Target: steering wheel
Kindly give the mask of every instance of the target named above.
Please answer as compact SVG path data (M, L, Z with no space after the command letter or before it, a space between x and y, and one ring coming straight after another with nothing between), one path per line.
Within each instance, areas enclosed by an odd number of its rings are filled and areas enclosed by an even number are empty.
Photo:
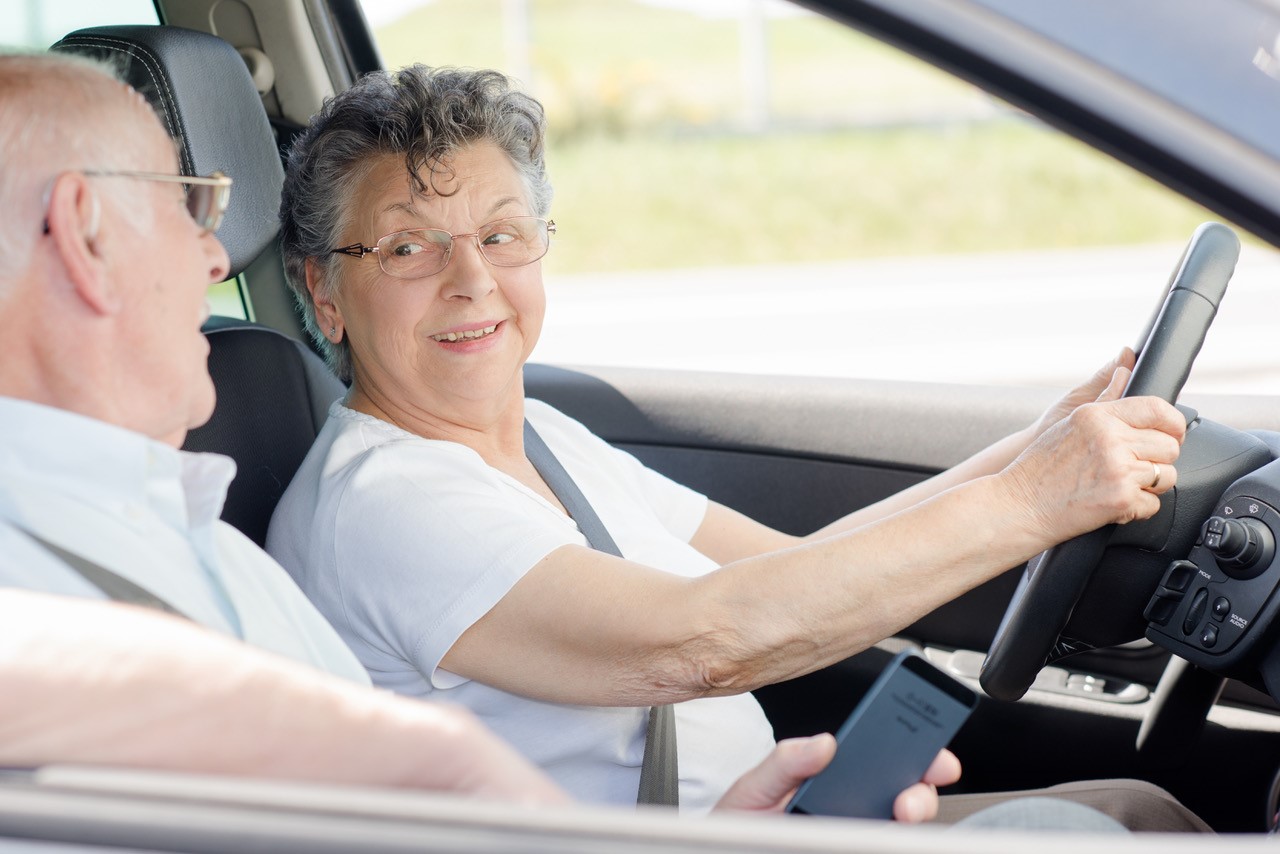
M1022 697L1045 665L1088 647L1061 636L1062 632L1109 544L1116 526L1109 525L1050 548L1030 561L1008 607L981 670L980 683L985 692L996 699L1012 701ZM1123 397L1153 395L1171 403L1175 403L1202 345L1233 272L1239 253L1240 243L1232 230L1218 223L1206 223L1197 228L1172 275L1166 296L1144 331L1138 359ZM1161 496L1162 503L1176 500L1177 487Z

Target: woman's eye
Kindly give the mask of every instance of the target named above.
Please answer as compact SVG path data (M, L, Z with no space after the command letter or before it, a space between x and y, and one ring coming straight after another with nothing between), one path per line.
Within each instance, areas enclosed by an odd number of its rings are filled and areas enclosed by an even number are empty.
M391 250L391 254L402 257L416 254L424 251L425 247L418 243L408 242L394 244Z
M486 236L483 241L484 245L500 245L508 243L517 239L516 235L508 232L495 232Z

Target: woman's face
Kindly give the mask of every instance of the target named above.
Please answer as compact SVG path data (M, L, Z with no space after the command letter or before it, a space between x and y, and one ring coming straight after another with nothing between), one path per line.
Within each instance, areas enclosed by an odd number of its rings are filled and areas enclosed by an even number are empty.
M326 306L317 304L324 330L334 327L350 341L355 375L353 400L362 396L393 421L412 430L419 418L469 424L495 417L524 398L521 371L540 335L545 309L540 260L521 267L494 267L480 254L475 237L456 239L446 268L421 279L400 279L385 274L373 253L361 259L336 257L340 281L326 320ZM501 218L532 215L525 187L509 157L494 144L483 142L458 150L435 176L434 188L444 193L415 194L400 155L386 155L376 163L352 204L353 215L339 245L361 242L370 247L385 234L428 227L465 235Z

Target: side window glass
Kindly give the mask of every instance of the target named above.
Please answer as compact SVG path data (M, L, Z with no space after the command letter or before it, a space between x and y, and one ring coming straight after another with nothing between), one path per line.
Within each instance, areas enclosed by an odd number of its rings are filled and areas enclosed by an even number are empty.
M207 298L210 308L211 314L243 319L250 319L246 307L242 278L237 277L209 287Z
M153 0L12 0L0 18L0 46L10 49L44 50L64 35L77 29L94 26L116 24L156 24L160 22Z
M560 227L543 267L550 304L535 361L948 382L1066 387L1082 380L1138 335L1194 227L1214 215L1130 169L947 74L857 32L780 0L600 0L586 5L527 0L438 0L408 9L395 3L367 2L365 10L389 69L412 63L497 68L514 77L548 109L548 170L557 193L551 214ZM1191 391L1280 393L1280 358L1261 349L1243 355L1241 342L1259 340L1255 326L1280 308L1280 258L1247 238L1240 268L1187 388ZM1274 363L1274 371L1237 371L1242 360Z

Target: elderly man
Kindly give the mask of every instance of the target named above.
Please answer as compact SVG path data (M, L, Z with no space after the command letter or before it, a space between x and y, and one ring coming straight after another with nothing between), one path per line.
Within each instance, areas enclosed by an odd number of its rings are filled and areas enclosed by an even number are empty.
M0 701L0 766L75 761L434 788L519 800L562 801L563 792L464 712L394 698L369 689L364 669L278 565L218 516L235 466L226 458L177 451L188 429L209 419L215 400L201 325L208 315L205 288L227 277L228 257L214 234L231 189L225 177L180 178L176 149L145 100L101 66L67 56L0 56L0 247L6 260L0 282L0 585L74 596L123 598L172 611L214 631L120 607L0 590L5 692ZM724 797L723 808L777 809L799 782L824 767L835 750L830 736L785 744ZM945 753L925 779L898 797L898 817L922 821L937 810L933 787L959 776L954 758ZM260 654L213 633L231 636L283 658Z

